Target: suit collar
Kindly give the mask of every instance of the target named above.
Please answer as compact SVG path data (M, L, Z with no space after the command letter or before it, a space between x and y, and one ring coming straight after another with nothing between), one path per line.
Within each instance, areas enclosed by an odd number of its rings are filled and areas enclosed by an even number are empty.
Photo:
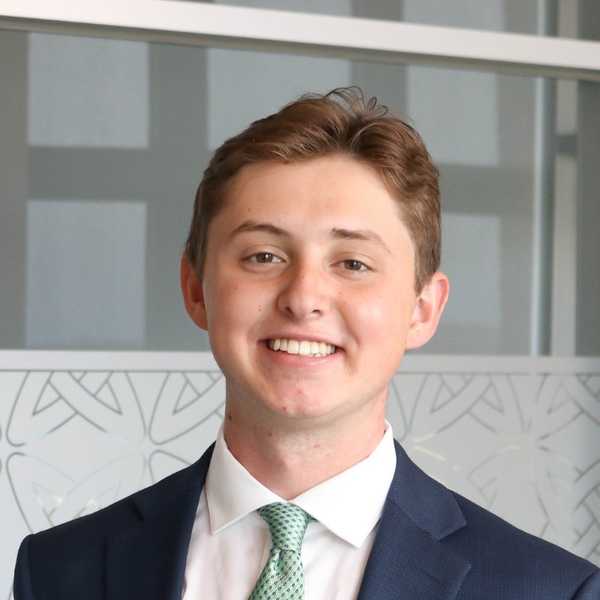
M204 453L199 460L186 468L178 471L132 497L134 504L142 519L151 518L162 513L173 503L182 498L186 498L189 494L197 496L197 501L204 485L210 462L214 449L214 442Z
M396 442L397 466L378 529L371 554L367 563L358 600L396 600L400 598L415 598L421 600L453 600L470 568L470 563L450 550L443 542L445 538L467 525L464 517L452 493L444 487L427 476L410 460L402 448Z
M397 460L395 474L388 495L387 501L395 504L421 529L427 532L436 540L440 540L466 525L464 516L453 494L445 487L427 475L413 463L399 443L395 442Z
M106 573L106 598L112 600L180 600L181 596L188 546L199 499L206 476L213 449L212 445L196 463L137 494L129 500L133 513L133 525L107 542Z

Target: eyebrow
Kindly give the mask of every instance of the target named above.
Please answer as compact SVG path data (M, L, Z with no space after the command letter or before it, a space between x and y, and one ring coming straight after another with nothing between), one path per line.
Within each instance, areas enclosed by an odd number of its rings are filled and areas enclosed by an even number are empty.
M342 228L331 228L330 235L333 239L356 240L373 242L381 246L390 254L392 254L390 250L379 235L373 231L364 229L354 230ZM248 232L262 232L288 239L293 236L289 232L271 223L265 222L259 222L251 220L247 220L237 227L230 233L229 238L231 240L237 235Z

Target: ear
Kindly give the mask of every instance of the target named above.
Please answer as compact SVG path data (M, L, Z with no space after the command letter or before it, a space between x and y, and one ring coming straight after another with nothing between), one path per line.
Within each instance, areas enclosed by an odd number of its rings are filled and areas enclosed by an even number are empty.
M414 349L422 346L431 339L437 330L438 324L447 301L449 293L449 281L446 275L437 271L423 288L416 301L407 338L407 349Z
M185 307L187 312L190 317L201 329L208 330L207 321L207 314L203 288L202 287L202 282L198 276L196 270L183 253L180 263L180 283Z

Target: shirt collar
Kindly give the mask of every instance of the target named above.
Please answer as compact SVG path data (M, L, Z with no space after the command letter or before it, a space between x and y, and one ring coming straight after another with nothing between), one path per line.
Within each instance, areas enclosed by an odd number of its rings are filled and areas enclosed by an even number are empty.
M335 476L316 485L291 501L302 508L333 533L358 548L379 520L396 466L396 456L391 425L386 421L386 431L380 443L368 457ZM206 481L206 494L210 523L211 533L215 534L266 504L286 501L260 483L236 460L227 447L221 429L218 434Z
M391 425L386 422L386 431L381 441L369 456L346 470L308 490L292 501L297 504L336 535L356 547L360 546L379 520L396 467L396 456Z
M243 518L248 514L269 503L285 501L255 479L233 455L229 450L224 439L222 426L218 434L208 471L205 488L211 531L213 535Z

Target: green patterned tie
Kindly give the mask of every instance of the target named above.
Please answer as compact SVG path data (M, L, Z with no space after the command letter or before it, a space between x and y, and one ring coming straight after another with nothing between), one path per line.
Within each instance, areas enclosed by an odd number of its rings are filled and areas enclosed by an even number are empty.
M263 570L253 591L250 596L249 600L302 600L304 596L304 576L300 553L303 539L308 523L314 519L298 506L286 503L272 503L259 509L259 514L269 525L272 541L272 546L269 559Z

